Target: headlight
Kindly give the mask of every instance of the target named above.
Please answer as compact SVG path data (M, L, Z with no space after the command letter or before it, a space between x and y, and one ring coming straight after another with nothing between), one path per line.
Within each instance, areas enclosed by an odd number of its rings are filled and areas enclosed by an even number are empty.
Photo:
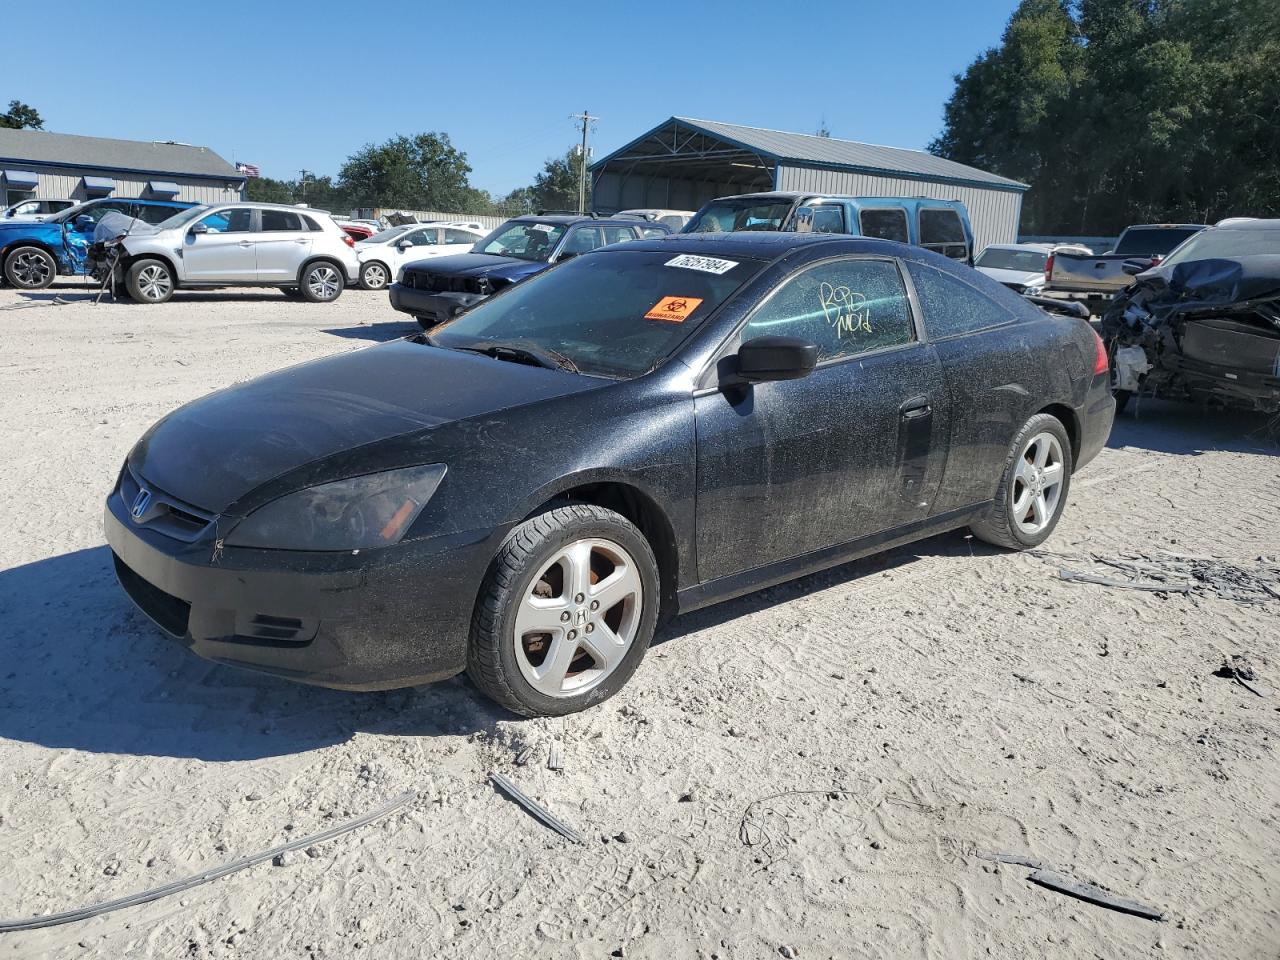
M387 546L399 541L437 489L447 470L442 463L388 471L331 482L288 494L253 511L230 532L224 543L231 546L317 551L339 551Z

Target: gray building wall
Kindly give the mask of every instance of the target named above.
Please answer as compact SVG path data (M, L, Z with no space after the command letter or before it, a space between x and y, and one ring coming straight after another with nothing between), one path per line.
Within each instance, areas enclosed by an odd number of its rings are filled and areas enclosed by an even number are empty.
M229 180L177 176L172 174L125 173L93 167L65 167L10 160L0 166L35 173L40 181L34 193L37 198L68 198L80 201L106 196L130 198L169 199L169 195L153 196L147 191L147 185L151 180L176 184L181 190L175 199L188 202L211 203L241 200L239 184ZM109 178L115 181L115 190L109 194L84 190L84 176ZM0 192L12 189L8 184L0 182Z
M975 253L992 243L1013 243L1017 240L1022 198L1021 191L991 189L911 178L898 178L858 172L780 165L776 175L776 189L780 190L860 196L923 196L938 199L959 200L965 204L975 234Z
M595 209L606 211L641 208L696 210L712 199L724 196L771 189L769 175L764 171L758 184L750 184L681 179L668 177L617 173L605 170L593 179L592 205Z

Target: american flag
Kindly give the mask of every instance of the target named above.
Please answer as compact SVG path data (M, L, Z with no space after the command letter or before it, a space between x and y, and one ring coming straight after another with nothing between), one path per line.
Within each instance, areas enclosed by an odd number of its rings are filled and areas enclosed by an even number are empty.
M237 171L243 174L247 177L255 178L260 177L260 171L257 165L241 162L237 162L235 165Z

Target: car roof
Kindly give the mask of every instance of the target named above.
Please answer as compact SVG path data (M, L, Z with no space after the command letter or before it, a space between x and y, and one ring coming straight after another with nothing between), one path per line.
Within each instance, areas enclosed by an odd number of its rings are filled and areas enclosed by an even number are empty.
M1237 222L1225 223L1220 224L1212 228L1218 230L1234 230L1238 231L1269 230L1280 228L1280 219L1247 219L1241 218Z
M1202 229L1206 226L1205 224L1183 223L1153 223L1151 224L1135 224L1125 228L1126 230L1137 229Z
M710 257L742 257L766 260L779 258L796 249L824 244L837 248L832 252L869 253L896 256L912 256L919 248L886 240L840 234L783 232L779 231L748 231L727 233L671 234L665 237L641 240L601 248L601 252L624 251L687 253Z
M594 217L590 215L572 214L552 214L540 215L528 214L510 218L514 222L537 222L569 225L584 222L612 223L617 224L634 225L636 220L628 218Z
M1027 243L1015 243L1011 244L989 244L983 250L995 249L1000 250L1032 250L1038 252L1051 252L1056 248L1062 246L1075 246L1071 244Z

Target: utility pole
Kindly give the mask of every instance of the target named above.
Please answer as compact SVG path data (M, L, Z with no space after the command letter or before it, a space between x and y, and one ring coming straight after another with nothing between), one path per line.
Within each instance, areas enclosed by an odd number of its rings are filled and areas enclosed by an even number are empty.
M314 179L314 173L305 169L300 170L301 202L304 206L306 202L306 186L309 178Z
M580 158L581 164L579 174L579 214L586 214L588 146L588 134L589 126L601 118L591 116L585 109L581 115L571 115L570 119L580 123L582 136Z

